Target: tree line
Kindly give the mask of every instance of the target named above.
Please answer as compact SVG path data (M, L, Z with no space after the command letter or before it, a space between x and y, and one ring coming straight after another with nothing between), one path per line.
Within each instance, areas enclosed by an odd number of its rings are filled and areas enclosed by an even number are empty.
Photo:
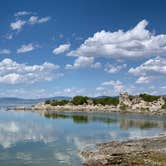
M112 105L117 106L119 103L119 98L117 97L105 97L95 98L84 96L76 96L74 97L70 100L49 100L45 101L45 104L49 104L53 106L63 106L67 104L80 105L86 104L101 105ZM143 100L148 102L152 102L157 100L161 97L160 96L156 96L147 94L143 93L145 94L140 94L139 97ZM131 100L136 96L129 96L129 99ZM166 101L166 97L163 97L165 101Z
M113 105L117 106L119 103L119 99L114 97L110 97L96 98L92 98L85 96L76 96L71 100L49 100L45 101L45 104L49 104L53 106L57 106L57 105L61 106L71 103L69 104L78 105L88 104L99 105L97 104L104 105Z

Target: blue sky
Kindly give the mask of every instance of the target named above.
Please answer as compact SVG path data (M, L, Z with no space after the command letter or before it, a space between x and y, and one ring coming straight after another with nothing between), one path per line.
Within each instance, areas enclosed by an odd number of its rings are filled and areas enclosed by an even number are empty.
M118 0L69 0L58 0L36 1L30 0L26 1L18 0L5 0L1 0L0 15L0 96L15 97L33 98L55 96L63 96L86 95L90 96L109 95L113 96L119 94L120 92L127 91L131 94L136 94L145 92L152 94L166 94L166 35L166 24L165 20L166 14L165 8L166 2L161 0L146 1Z

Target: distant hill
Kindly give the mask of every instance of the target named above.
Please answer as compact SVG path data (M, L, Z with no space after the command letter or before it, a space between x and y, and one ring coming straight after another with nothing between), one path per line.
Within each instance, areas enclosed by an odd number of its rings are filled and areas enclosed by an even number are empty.
M31 99L27 99L12 97L0 97L0 104L3 103L3 104L6 103L6 104L8 103L12 103L17 104L15 103L24 104L30 104L28 103L33 104L33 103L35 104L39 102L45 101L48 100L70 100L71 98L72 97L60 96L54 96L56 97L46 98Z
M22 105L20 106L30 105L34 105L41 102L48 100L71 100L72 98L73 97L61 96L54 96L56 97L44 98L32 99L28 99L13 97L0 97L0 108L6 106L10 107L15 106ZM97 96L99 97L94 97L97 98L105 98L110 96ZM115 97L118 98L118 96Z

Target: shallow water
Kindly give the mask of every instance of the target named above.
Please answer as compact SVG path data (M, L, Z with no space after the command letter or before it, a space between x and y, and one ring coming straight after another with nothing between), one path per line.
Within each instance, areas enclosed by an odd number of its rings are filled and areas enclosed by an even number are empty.
M81 165L81 159L79 156L80 151L86 148L94 148L96 143L107 142L113 140L117 140L138 139L143 137L156 136L162 134L166 134L166 118L157 116L149 116L133 114L105 113L60 113L52 115L40 115L39 113L29 112L24 112L6 111L0 110L0 166L22 166L26 165L33 166L63 166L61 165L68 166L68 165L77 166Z

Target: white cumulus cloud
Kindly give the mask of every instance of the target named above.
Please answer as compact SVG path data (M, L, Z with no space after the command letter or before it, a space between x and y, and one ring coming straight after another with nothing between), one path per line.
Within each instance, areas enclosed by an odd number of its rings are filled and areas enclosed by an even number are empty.
M50 81L60 76L62 76L62 74L57 71L59 67L58 65L55 65L51 63L46 62L41 65L33 65L21 64L14 61L10 59L6 58L0 62L0 83L13 84L30 83L30 84L41 81Z
M81 56L79 57L75 60L74 64L67 64L65 68L68 69L76 69L89 67L94 68L100 68L101 67L101 63L100 62L96 62L95 64L94 59L93 57L85 57Z
M104 87L98 86L100 87L96 87L96 91L105 91L107 89Z
M11 53L12 52L8 49L0 49L0 54L2 54L6 55Z
M38 47L38 46L31 43L27 44L25 46L25 44L21 46L21 47L17 49L17 53L19 54L20 53L24 53L32 51L37 47Z
M18 20L16 21L11 23L10 26L12 29L13 30L19 30L17 31L21 30L26 23L26 21L22 20Z
M112 86L115 92L119 93L124 91L125 88L124 87L123 83L121 81L117 80L116 81L112 80L111 81L103 82L102 85L105 86Z
M23 16L32 14L32 12L24 11L19 11L13 15L16 17Z
M37 16L31 16L28 21L28 23L33 24L38 24L47 22L52 18L48 17L44 17L40 18Z
M139 76L138 80L135 82L140 83L148 83L154 79L159 77L161 78L165 78L166 76L166 60L165 58L157 57L156 58L150 59L145 62L139 66L135 68L131 68L129 69L129 73L130 73L136 76Z
M78 95L83 95L85 91L86 90L82 88L70 87L71 88L66 88L62 90L58 90L58 89L54 92L53 96L71 96L72 97Z
M19 31L26 25L39 24L48 22L48 21L52 18L48 16L44 17L41 17L32 15L33 13L31 12L21 11L16 13L15 12L16 21L12 22L10 25L10 26L13 31L17 30L15 31ZM26 15L31 15L28 19L26 19L22 17ZM18 18L19 16L19 20Z
M115 65L109 63L105 66L107 67L103 70L111 74L116 73L117 73L121 70L127 67L127 64L117 65L119 64Z
M122 58L128 58L143 57L152 56L158 54L162 55L166 54L166 35L164 34L155 35L155 34L146 29L147 24L149 23L145 20L141 20L134 28L128 30L128 31L119 30L114 32L108 31L109 32L102 30L101 32L97 32L92 36L94 37L90 37L86 40L84 42L79 48L68 53L69 56L84 56L97 57L101 57Z
M142 76L138 78L136 82L137 83L149 83L150 82L152 78L147 76Z
M63 53L67 51L69 51L71 44L62 44L60 45L56 48L53 50L53 54L57 55Z

